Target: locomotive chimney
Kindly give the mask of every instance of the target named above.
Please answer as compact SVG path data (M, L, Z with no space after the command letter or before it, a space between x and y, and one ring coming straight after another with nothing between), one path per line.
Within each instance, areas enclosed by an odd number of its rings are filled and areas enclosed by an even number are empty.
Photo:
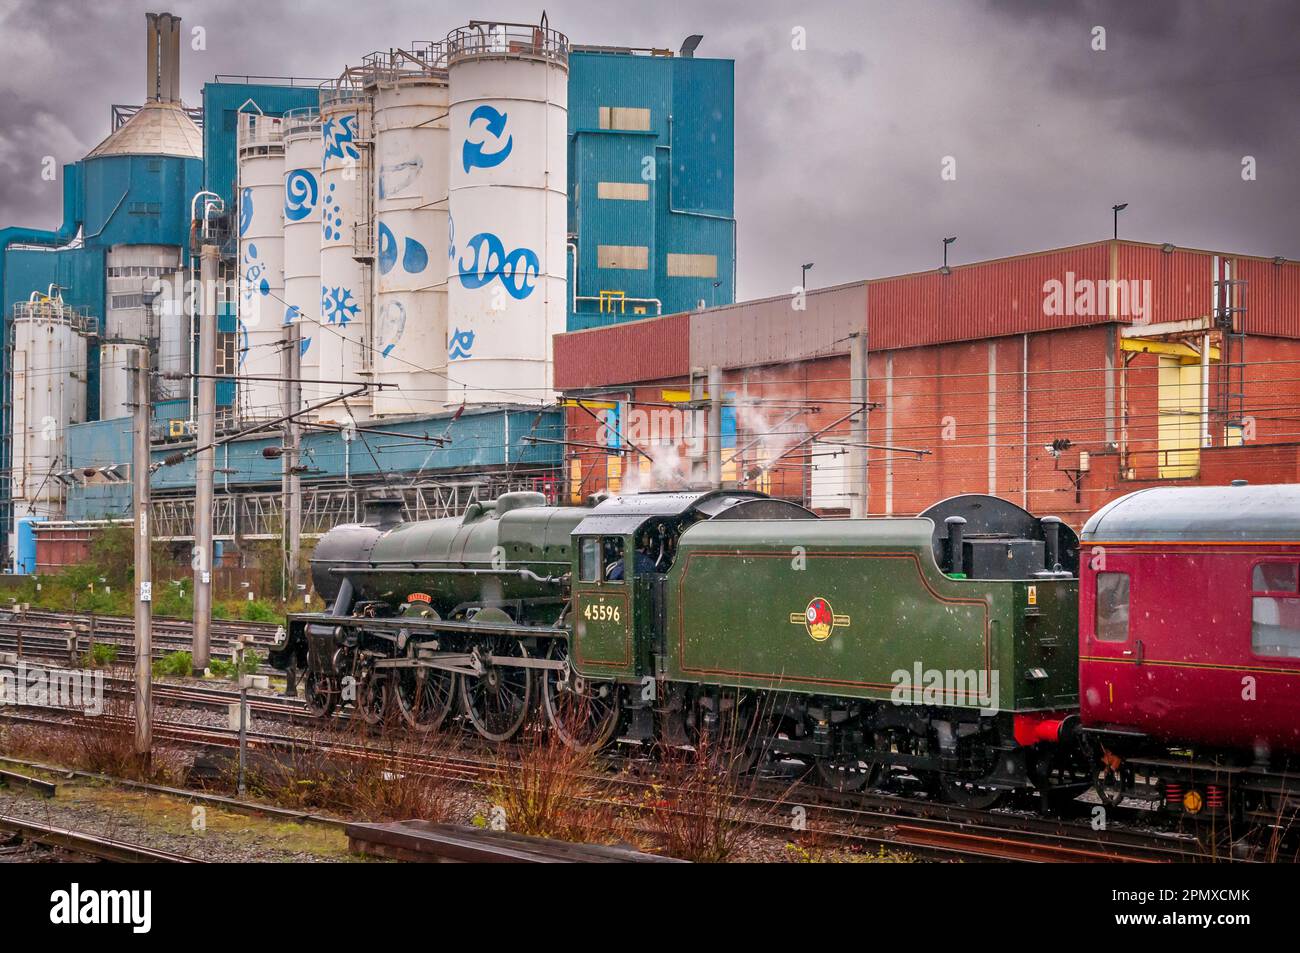
M404 522L403 509L403 503L402 499L376 498L365 500L363 524L381 529L389 529Z
M964 575L963 537L964 527L967 521L964 517L956 516L950 516L945 519L948 535L949 563L949 573L953 575Z
M1041 517L1040 524L1043 530L1046 544L1046 568L1050 571L1055 572L1060 570L1059 533L1061 520L1054 516Z

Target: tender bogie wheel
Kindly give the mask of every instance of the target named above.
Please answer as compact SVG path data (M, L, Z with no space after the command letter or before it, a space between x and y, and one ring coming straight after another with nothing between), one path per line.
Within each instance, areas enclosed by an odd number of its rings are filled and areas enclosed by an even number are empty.
M493 742L503 742L514 736L529 716L534 698L534 678L532 669L486 663L487 656L528 658L528 651L521 641L507 636L489 636L480 641L478 650L487 666L482 675L460 678L462 707L474 728L483 738Z
M542 673L543 705L548 724L566 746L580 751L595 751L607 744L616 733L622 713L620 688L615 682L583 679L570 668L562 670L546 669ZM555 641L546 655L550 660L568 661L568 645L562 641Z
M972 780L946 775L940 781L942 794L945 799L959 806L976 810L988 810L1003 801L1009 792L1004 789L992 787L982 780Z
M834 757L816 759L816 771L821 784L839 793L853 793L878 783L882 773L882 767L878 763L851 756Z

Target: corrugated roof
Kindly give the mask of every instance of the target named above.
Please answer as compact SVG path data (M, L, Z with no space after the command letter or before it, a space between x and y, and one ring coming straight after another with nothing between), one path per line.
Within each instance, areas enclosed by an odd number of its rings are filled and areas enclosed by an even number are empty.
M143 106L122 125L87 154L86 158L119 155L165 155L189 158L202 158L202 135L196 124L189 117L180 103L151 101Z

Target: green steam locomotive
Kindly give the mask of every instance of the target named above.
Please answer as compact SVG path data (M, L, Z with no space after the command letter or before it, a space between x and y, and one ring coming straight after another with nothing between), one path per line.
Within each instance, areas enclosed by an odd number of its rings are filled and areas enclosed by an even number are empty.
M469 506L463 517L406 523L398 500L370 501L364 523L336 527L320 540L312 562L313 582L331 611L293 616L271 664L304 677L308 705L320 717L345 704L376 723L394 709L413 730L431 731L460 718L489 742L509 740L539 709L565 743L591 749L614 741L691 745L703 736L730 741L742 768L772 761L803 761L836 790L854 790L896 776L965 804L988 805L1012 790L1043 789L1077 771L1066 744L1076 725L1078 542L1068 526L992 496L967 495L945 500L915 518L824 520L801 506L754 492L717 490L612 496L585 507L548 507L542 494L519 492Z

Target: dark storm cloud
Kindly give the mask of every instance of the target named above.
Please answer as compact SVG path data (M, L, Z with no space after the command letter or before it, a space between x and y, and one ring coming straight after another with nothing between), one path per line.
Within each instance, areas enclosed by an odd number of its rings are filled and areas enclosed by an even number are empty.
M814 260L813 285L935 267L942 237L957 234L954 261L969 261L1108 237L1111 203L1129 201L1120 230L1128 238L1300 258L1300 123L1296 123L1300 5L1292 2L1051 2L1047 0L988 0L795 4L782 0L679 4L585 0L546 0L550 23L578 43L675 47L691 32L706 35L699 54L736 60L736 170L740 295L749 297L785 291L799 279L799 263ZM43 155L74 161L108 132L109 104L139 102L143 89L143 11L167 7L156 1L0 0L0 224L57 225L59 189L38 177ZM201 27L206 50L182 49L184 99L198 105L200 85L216 73L327 76L370 51L441 36L471 16L535 21L543 5L536 0L249 2L175 2L186 40ZM1241 181L1242 156L1256 156L1259 180ZM1093 52L1090 31L1099 24L1107 30L1107 51ZM939 178L945 155L956 160L956 182Z

